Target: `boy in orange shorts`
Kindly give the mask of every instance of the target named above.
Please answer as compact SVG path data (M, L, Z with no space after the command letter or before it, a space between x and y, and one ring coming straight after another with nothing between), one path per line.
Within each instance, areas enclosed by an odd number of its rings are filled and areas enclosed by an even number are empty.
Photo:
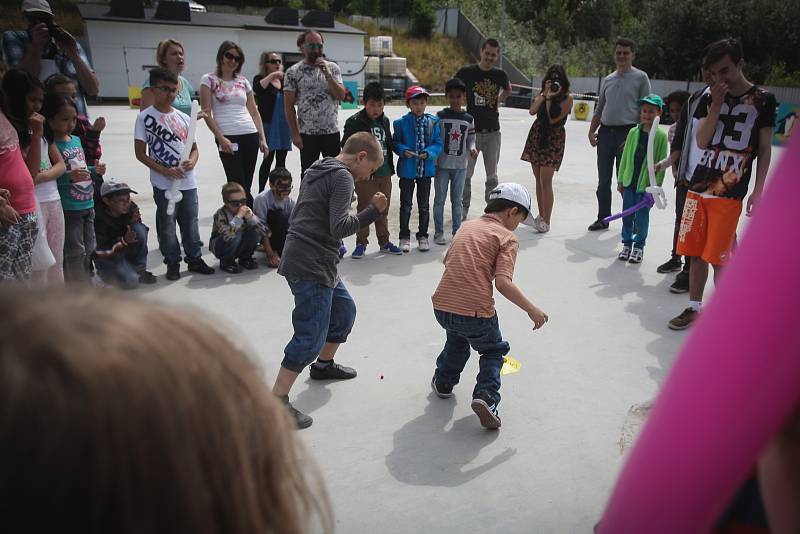
M744 76L742 70L744 62L740 43L733 39L724 39L708 46L702 67L707 70L713 81L710 89L698 106L694 116L699 120L697 131L697 144L702 153L695 169L687 196L678 235L677 254L692 257L690 271L690 306L669 322L669 329L681 330L689 327L696 318L701 307L704 289L708 276L708 263L714 266L715 282L719 278L722 268L730 259L739 219L748 190L754 159L758 160L754 190L747 200L746 212L749 217L763 190L771 156L771 138L776 116L776 101L773 95L749 82Z

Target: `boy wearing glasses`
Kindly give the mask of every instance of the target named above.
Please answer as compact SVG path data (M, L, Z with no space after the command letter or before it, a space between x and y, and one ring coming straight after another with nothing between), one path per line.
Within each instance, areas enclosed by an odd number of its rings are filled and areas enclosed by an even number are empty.
M340 151L340 142L338 118L339 102L345 98L345 91L339 66L325 59L323 52L323 38L318 32L307 30L298 36L297 45L305 59L286 70L284 89L285 114L291 131L293 144L300 150L301 160L301 181L305 172L319 157L336 157Z
M160 250L167 265L167 280L176 280L180 278L181 249L176 233L176 223L180 227L185 255L189 271L204 274L213 274L215 270L203 262L198 224L198 208L197 183L194 170L198 157L196 144L192 147L189 159L181 164L180 158L188 133L190 117L173 108L172 104L178 89L177 75L163 68L156 68L150 71L150 86L154 96L154 104L138 114L135 126L134 145L136 158L150 169L150 177L156 208L156 226ZM182 199L176 203L172 215L167 215L168 197L174 180L178 180Z
M266 253L268 266L278 268L289 228L289 219L295 204L294 200L289 196L292 190L292 175L286 168L278 167L271 171L268 178L270 186L255 197L254 204L255 214L268 226L268 239L263 239L264 249Z
M102 202L96 209L94 227L96 238L96 248L94 258L95 265L102 280L106 283L122 289L136 289L140 284L152 284L156 282L156 277L146 270L148 228L142 222L138 206L131 199L131 193L136 193L125 183L107 181L102 184L100 191Z
M234 274L241 273L243 268L250 270L257 269L257 264L252 256L258 244L267 233L265 225L253 212L247 205L245 189L237 182L228 182L222 187L223 207L217 210L213 218L213 224L209 247L212 252L220 261L220 268L227 273Z

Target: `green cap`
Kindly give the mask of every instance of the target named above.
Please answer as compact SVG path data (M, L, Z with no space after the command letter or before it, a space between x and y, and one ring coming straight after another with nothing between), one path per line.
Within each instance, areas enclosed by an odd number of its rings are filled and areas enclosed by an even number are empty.
M654 93L651 93L644 97L639 100L640 103L648 103L656 106L660 109L664 107L663 99L658 95Z

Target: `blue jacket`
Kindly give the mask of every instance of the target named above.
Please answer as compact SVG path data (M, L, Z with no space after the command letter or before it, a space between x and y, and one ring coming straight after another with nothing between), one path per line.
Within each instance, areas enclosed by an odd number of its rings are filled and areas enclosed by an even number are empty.
M393 150L398 156L397 175L401 178L412 179L417 177L417 167L418 161L417 157L408 158L403 155L406 150L416 152L415 116L410 112L399 119L394 121ZM442 143L439 120L436 116L426 113L429 123L429 128L425 135L425 151L428 155L424 167L424 177L432 177L436 175L436 161L442 150Z

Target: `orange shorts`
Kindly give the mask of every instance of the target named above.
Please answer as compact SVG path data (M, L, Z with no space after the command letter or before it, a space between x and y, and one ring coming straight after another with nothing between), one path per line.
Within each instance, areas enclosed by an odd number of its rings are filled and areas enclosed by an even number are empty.
M724 264L730 259L743 202L737 199L714 197L704 197L690 190L687 195L679 231L676 251L678 255L702 258L705 262L716 265Z

